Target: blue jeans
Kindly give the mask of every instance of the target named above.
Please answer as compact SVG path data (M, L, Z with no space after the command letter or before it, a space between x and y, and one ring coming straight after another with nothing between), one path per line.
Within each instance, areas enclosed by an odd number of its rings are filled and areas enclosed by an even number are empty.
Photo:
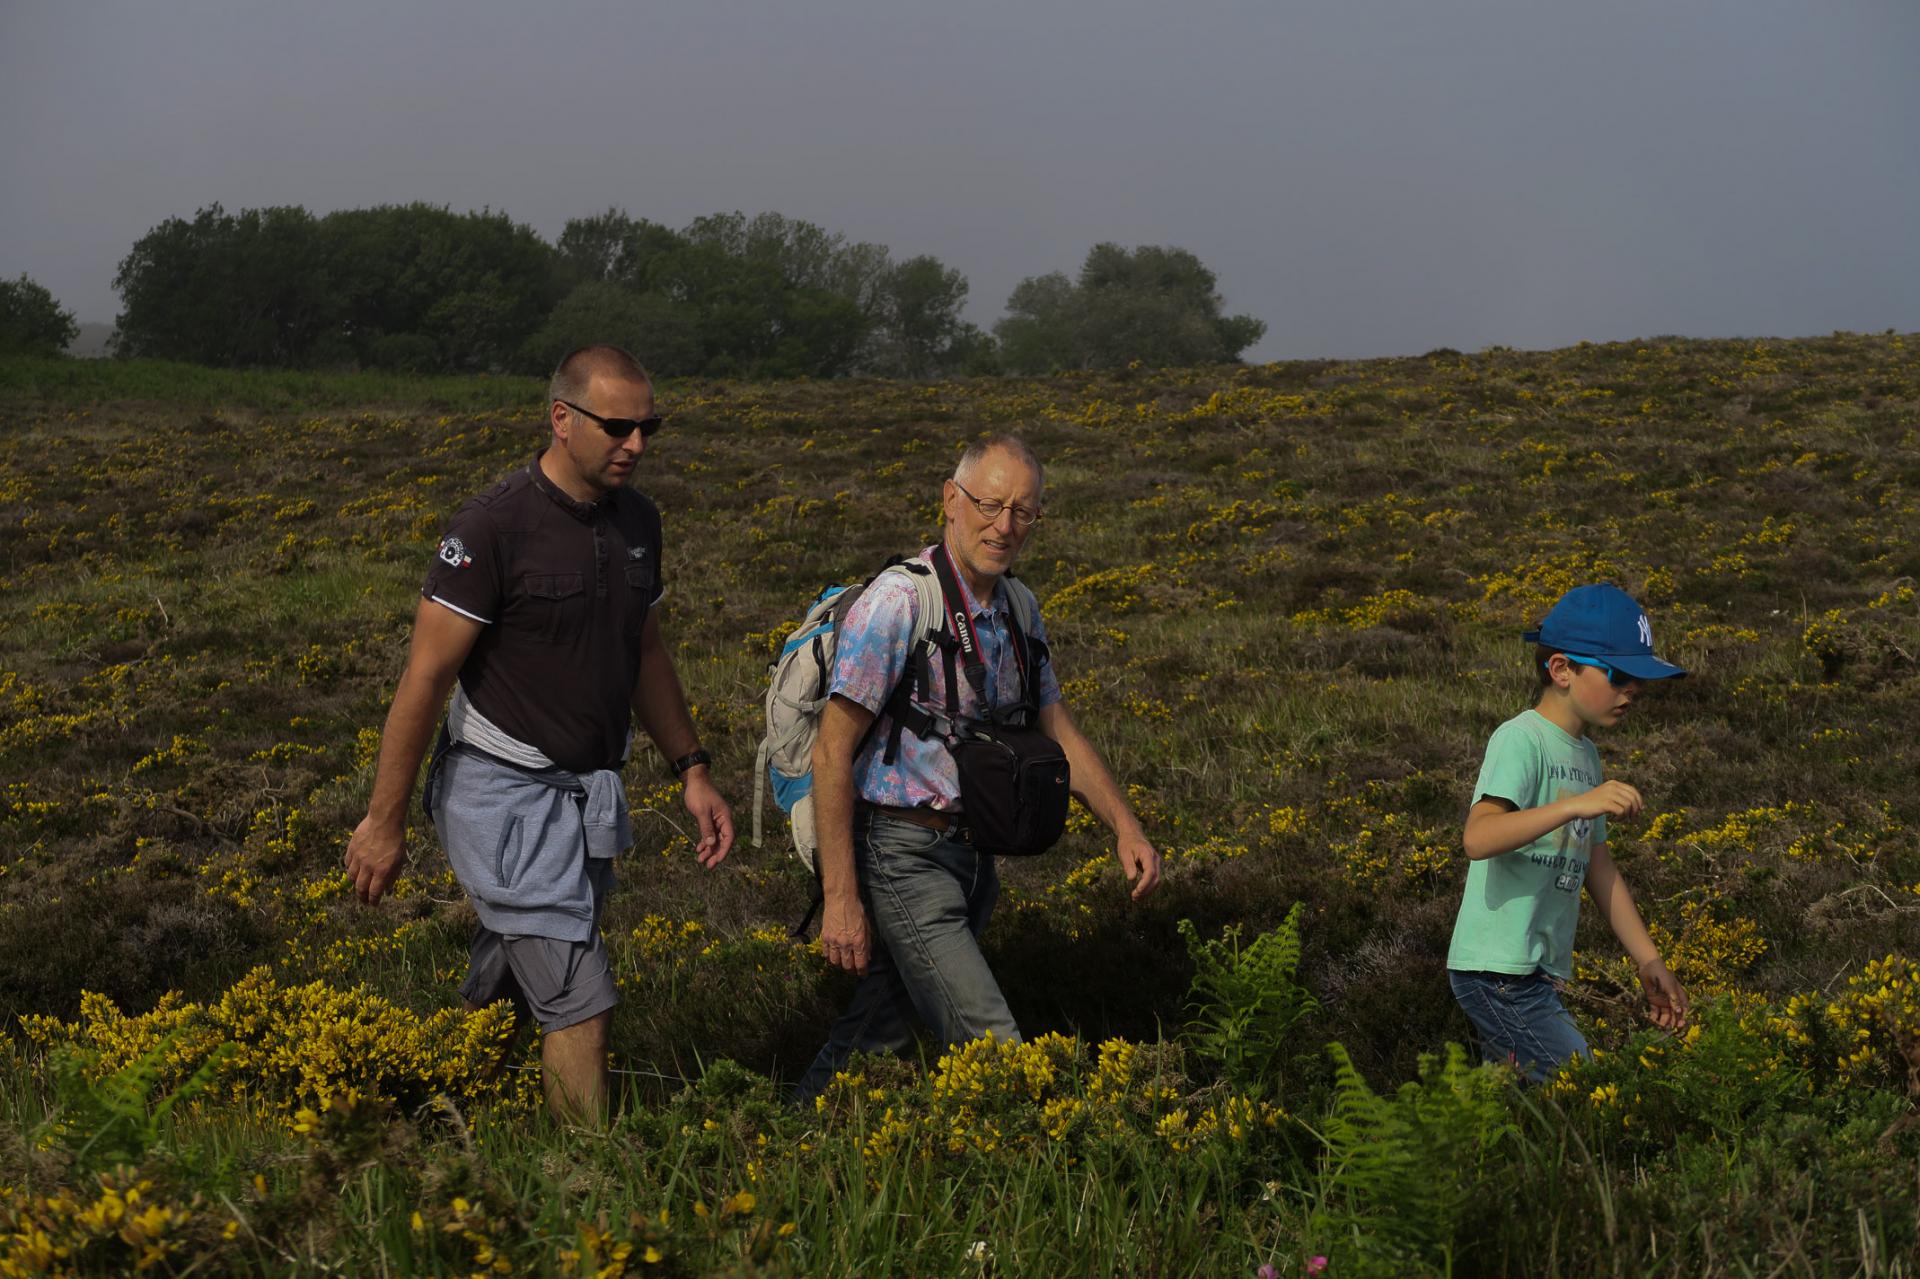
M1448 970L1454 996L1477 1030L1483 1059L1490 1062L1503 1062L1515 1065L1529 1083L1540 1083L1574 1055L1587 1055L1589 1047L1562 1002L1552 978L1539 969L1528 975Z
M882 814L857 814L853 841L856 866L872 944L868 971L815 1059L796 1086L795 1101L806 1104L825 1088L854 1052L901 1051L914 1041L909 1017L915 1013L939 1042L950 1045L970 1041L990 1032L1000 1041L1019 1041L1020 1034L1003 995L977 944L1000 890L993 859L940 832Z

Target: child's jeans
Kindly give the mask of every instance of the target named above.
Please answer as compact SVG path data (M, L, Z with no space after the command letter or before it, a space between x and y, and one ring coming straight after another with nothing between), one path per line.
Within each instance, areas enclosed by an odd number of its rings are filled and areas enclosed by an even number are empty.
M1540 1083L1572 1056L1588 1054L1588 1046L1562 1002L1552 979L1541 970L1527 975L1448 970L1454 996L1477 1029L1484 1060L1514 1064L1529 1083Z

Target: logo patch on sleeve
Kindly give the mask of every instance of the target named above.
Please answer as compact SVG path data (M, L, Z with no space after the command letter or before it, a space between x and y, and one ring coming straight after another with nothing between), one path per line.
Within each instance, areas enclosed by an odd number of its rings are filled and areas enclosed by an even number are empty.
M464 545L458 537L446 536L440 543L437 554L438 559L451 567L460 568L469 567L473 560Z

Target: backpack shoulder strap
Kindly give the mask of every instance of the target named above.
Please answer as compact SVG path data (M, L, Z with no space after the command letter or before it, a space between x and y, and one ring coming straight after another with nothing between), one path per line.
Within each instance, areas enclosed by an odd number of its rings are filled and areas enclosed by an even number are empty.
M929 570L914 575L917 592L916 609L916 622L913 634L913 645L915 652L930 658L931 650L942 645L947 631L940 586L934 571Z
M1010 572L1001 577L1005 585L1015 621L1024 635L1031 639L1035 634L1040 612L1037 600L1032 590Z
M903 671L884 708L892 721L882 757L890 765L897 759L903 730L922 738L943 737L952 730L950 720L923 709L915 700L916 685L920 704L927 701L931 684L928 668L932 653L944 644L945 625L941 588L932 567L919 560L900 559L891 562L882 572L904 575L915 585L914 619Z
M1010 639L1021 678L1022 703L1028 716L1037 716L1039 710L1040 682L1040 668L1051 662L1050 646L1035 634L1039 619L1039 606L1032 590L1009 572L1003 576L1012 622Z
M899 560L888 565L874 580L887 574L895 574L907 577L916 588L915 619L911 640L915 647L931 639L944 625L939 583L931 567L917 560Z

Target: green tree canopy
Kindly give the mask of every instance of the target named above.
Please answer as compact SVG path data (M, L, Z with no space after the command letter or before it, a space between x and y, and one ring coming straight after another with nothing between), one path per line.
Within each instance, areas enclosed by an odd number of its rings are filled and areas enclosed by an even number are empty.
M191 219L169 218L135 243L114 280L123 302L117 349L121 353L227 366L353 365L416 371L491 370L505 367L563 292L554 251L529 229L496 212L458 214L424 204L341 211L317 219L297 206L249 210L230 216L216 203Z
M600 325L607 331L634 334L634 350L655 372L767 377L834 376L859 371L932 371L979 346L984 337L961 323L957 310L966 295L965 278L927 257L896 265L885 246L855 241L806 221L774 213L718 213L697 218L678 231L609 208L604 214L569 221L556 242L562 270L578 286L522 350L522 365L533 372Z
M1082 298L1078 287L1064 273L1054 272L1022 280L1013 290L1006 305L1007 314L995 327L1002 363L1013 372L1046 372L1087 367L1088 361L1083 339Z
M985 335L960 315L969 290L965 276L929 255L920 255L893 266L885 274L876 304L878 310L875 339L868 363L872 372L923 379L974 364L988 343Z
M79 332L72 313L61 308L48 290L23 273L16 280L0 280L0 354L56 355L62 353Z
M1214 273L1189 251L1173 247L1143 246L1133 249L1103 242L1091 248L1076 281L1058 272L1023 280L1009 297L1006 316L996 327L1003 362L1013 372L1038 373L1065 369L1122 367L1136 359L1157 366L1231 362L1265 333L1265 323L1251 316L1226 316Z
M541 374L552 370L569 351L595 343L613 343L635 353L655 377L686 376L700 371L705 359L686 307L658 292L639 292L609 280L593 280L578 285L554 309L522 347L518 363L528 373Z
M499 212L464 213L419 203L313 214L294 206L227 212L218 204L156 226L133 245L115 280L123 301L118 352L228 366L355 367L431 372L504 369L544 374L567 349L592 341L621 341L662 375L831 376L864 371L925 375L980 362L990 340L959 317L967 281L929 256L895 264L885 246L861 242L776 212L709 214L678 230L614 209L568 222L553 246Z
M555 252L530 229L497 212L455 214L444 208L419 203L331 213L321 223L329 276L336 282L341 310L336 336L358 364L379 367L444 371L496 370L508 367L528 336L540 325L564 291Z
M571 283L605 282L643 293L657 286L656 269L685 247L682 235L658 223L634 219L619 209L610 209L600 215L568 221L556 243L563 272Z
M192 220L170 218L136 242L113 281L125 307L119 319L114 349L122 355L168 358L222 366L296 365L304 363L312 345L332 325L334 304L322 268L315 219L297 206L256 209L229 216L217 203L199 211Z

